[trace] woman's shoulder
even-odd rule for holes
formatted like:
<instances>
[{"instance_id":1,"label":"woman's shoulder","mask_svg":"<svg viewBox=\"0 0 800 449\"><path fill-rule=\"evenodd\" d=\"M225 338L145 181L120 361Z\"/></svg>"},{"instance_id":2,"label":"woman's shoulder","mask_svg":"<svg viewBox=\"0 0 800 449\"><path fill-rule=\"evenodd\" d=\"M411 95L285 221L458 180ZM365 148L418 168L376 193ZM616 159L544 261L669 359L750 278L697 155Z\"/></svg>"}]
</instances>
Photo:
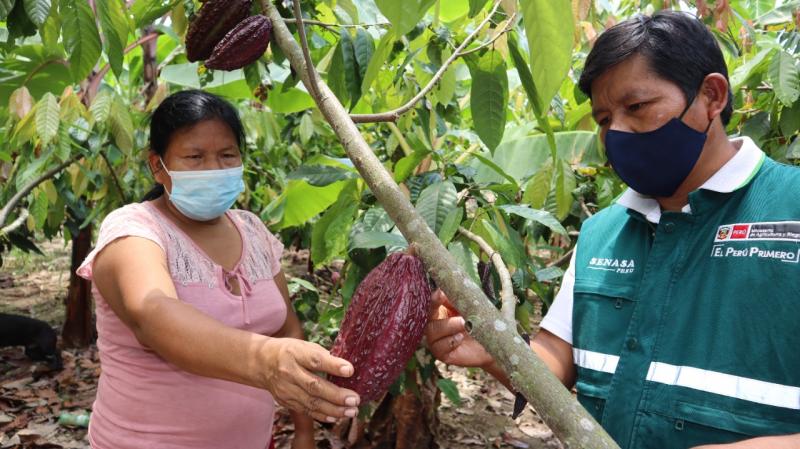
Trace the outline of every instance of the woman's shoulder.
<instances>
[{"instance_id":1,"label":"woman's shoulder","mask_svg":"<svg viewBox=\"0 0 800 449\"><path fill-rule=\"evenodd\" d=\"M155 234L161 234L162 230L153 211L153 206L147 203L131 203L114 210L105 217L100 228L100 238L107 236L119 234L124 234L133 230L144 231Z\"/></svg>"}]
</instances>

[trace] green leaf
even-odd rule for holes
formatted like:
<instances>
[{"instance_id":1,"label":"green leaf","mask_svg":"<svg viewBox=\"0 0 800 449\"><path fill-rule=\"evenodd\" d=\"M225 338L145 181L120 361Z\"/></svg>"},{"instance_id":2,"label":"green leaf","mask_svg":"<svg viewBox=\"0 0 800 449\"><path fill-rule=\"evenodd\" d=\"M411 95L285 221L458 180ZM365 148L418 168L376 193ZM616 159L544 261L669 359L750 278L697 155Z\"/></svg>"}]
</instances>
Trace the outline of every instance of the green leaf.
<instances>
[{"instance_id":1,"label":"green leaf","mask_svg":"<svg viewBox=\"0 0 800 449\"><path fill-rule=\"evenodd\" d=\"M94 16L88 2L81 0L62 0L60 11L63 16L63 31L66 50L69 56L70 72L74 82L79 82L85 78L94 67L101 54L101 43Z\"/></svg>"},{"instance_id":2,"label":"green leaf","mask_svg":"<svg viewBox=\"0 0 800 449\"><path fill-rule=\"evenodd\" d=\"M441 378L437 380L437 385L439 388L452 403L456 406L460 406L462 400L459 392L456 383L449 379L445 378Z\"/></svg>"},{"instance_id":3,"label":"green leaf","mask_svg":"<svg viewBox=\"0 0 800 449\"><path fill-rule=\"evenodd\" d=\"M443 74L436 86L434 93L438 102L439 103L445 105L449 104L455 93L457 84L456 69L451 65Z\"/></svg>"},{"instance_id":4,"label":"green leaf","mask_svg":"<svg viewBox=\"0 0 800 449\"><path fill-rule=\"evenodd\" d=\"M552 160L548 160L535 174L526 185L522 201L535 209L539 209L543 208L551 188L553 173L553 169Z\"/></svg>"},{"instance_id":5,"label":"green leaf","mask_svg":"<svg viewBox=\"0 0 800 449\"><path fill-rule=\"evenodd\" d=\"M357 178L358 175L349 170L338 167L325 165L303 165L288 175L286 179L303 179L309 184L316 187L323 187L339 181Z\"/></svg>"},{"instance_id":6,"label":"green leaf","mask_svg":"<svg viewBox=\"0 0 800 449\"><path fill-rule=\"evenodd\" d=\"M283 207L283 215L276 225L276 230L302 225L334 203L342 190L347 183L343 181L338 182L322 187L314 187L302 180L291 180L283 189L281 195L267 207L274 208Z\"/></svg>"},{"instance_id":7,"label":"green leaf","mask_svg":"<svg viewBox=\"0 0 800 449\"><path fill-rule=\"evenodd\" d=\"M457 232L463 218L463 208L457 207L450 211L446 217L437 235L442 243L446 246L453 238Z\"/></svg>"},{"instance_id":8,"label":"green leaf","mask_svg":"<svg viewBox=\"0 0 800 449\"><path fill-rule=\"evenodd\" d=\"M374 0L380 11L391 23L396 36L403 36L415 28L425 15L430 7L437 1L435 0L405 0L401 1L395 0Z\"/></svg>"},{"instance_id":9,"label":"green leaf","mask_svg":"<svg viewBox=\"0 0 800 449\"><path fill-rule=\"evenodd\" d=\"M349 248L350 250L358 248L369 249L377 248L386 246L395 247L407 247L408 243L402 235L388 232L372 231L366 231L353 234L350 243Z\"/></svg>"},{"instance_id":10,"label":"green leaf","mask_svg":"<svg viewBox=\"0 0 800 449\"><path fill-rule=\"evenodd\" d=\"M71 125L66 122L62 122L59 127L58 138L58 143L55 149L55 154L61 162L66 162L70 158L72 151L72 140L69 131Z\"/></svg>"},{"instance_id":11,"label":"green leaf","mask_svg":"<svg viewBox=\"0 0 800 449\"><path fill-rule=\"evenodd\" d=\"M791 136L800 129L800 101L796 101L791 108L784 108L781 112L779 124L781 131L784 136Z\"/></svg>"},{"instance_id":12,"label":"green leaf","mask_svg":"<svg viewBox=\"0 0 800 449\"><path fill-rule=\"evenodd\" d=\"M518 185L517 181L514 177L510 175L502 168L492 160L483 156L483 155L476 153L475 152L474 157L478 160L484 165L508 181L516 188Z\"/></svg>"},{"instance_id":13,"label":"green leaf","mask_svg":"<svg viewBox=\"0 0 800 449\"><path fill-rule=\"evenodd\" d=\"M347 28L340 29L340 45L342 56L345 84L351 100L350 104L351 110L357 103L361 96L361 80L358 65L355 54L354 42Z\"/></svg>"},{"instance_id":14,"label":"green leaf","mask_svg":"<svg viewBox=\"0 0 800 449\"><path fill-rule=\"evenodd\" d=\"M471 57L468 63L472 78L470 97L470 103L475 131L487 147L493 152L500 143L504 134L506 119L506 112L508 101L508 81L505 61L499 52L493 50L485 53L478 61Z\"/></svg>"},{"instance_id":15,"label":"green leaf","mask_svg":"<svg viewBox=\"0 0 800 449\"><path fill-rule=\"evenodd\" d=\"M105 40L105 51L114 74L119 77L122 72L124 49L126 45L129 32L125 5L122 0L103 0L96 3L101 26Z\"/></svg>"},{"instance_id":16,"label":"green leaf","mask_svg":"<svg viewBox=\"0 0 800 449\"><path fill-rule=\"evenodd\" d=\"M347 104L349 100L349 92L345 81L343 52L341 41L335 48L327 74L327 81L331 90L343 105Z\"/></svg>"},{"instance_id":17,"label":"green leaf","mask_svg":"<svg viewBox=\"0 0 800 449\"><path fill-rule=\"evenodd\" d=\"M181 0L136 0L130 9L135 21L136 28L140 28L163 16Z\"/></svg>"},{"instance_id":18,"label":"green leaf","mask_svg":"<svg viewBox=\"0 0 800 449\"><path fill-rule=\"evenodd\" d=\"M770 64L769 72L769 76L772 83L774 92L783 105L789 107L800 98L800 69L798 69L797 62L794 56L784 51L780 51L774 55Z\"/></svg>"},{"instance_id":19,"label":"green leaf","mask_svg":"<svg viewBox=\"0 0 800 449\"><path fill-rule=\"evenodd\" d=\"M542 111L547 111L549 103L558 91L571 66L572 51L574 43L572 6L570 0L520 0L520 4L530 53L530 60L532 75L539 97L539 106Z\"/></svg>"},{"instance_id":20,"label":"green leaf","mask_svg":"<svg viewBox=\"0 0 800 449\"><path fill-rule=\"evenodd\" d=\"M354 44L354 52L358 68L359 78L362 82L362 85L372 57L375 52L375 45L371 35L365 30L359 27L356 32L356 38Z\"/></svg>"},{"instance_id":21,"label":"green leaf","mask_svg":"<svg viewBox=\"0 0 800 449\"><path fill-rule=\"evenodd\" d=\"M346 250L348 236L358 210L360 195L356 181L349 181L347 185L341 192L337 200L312 227L311 257L315 266L326 264L338 256L343 256Z\"/></svg>"},{"instance_id":22,"label":"green leaf","mask_svg":"<svg viewBox=\"0 0 800 449\"><path fill-rule=\"evenodd\" d=\"M30 213L34 220L37 228L41 228L44 226L47 216L49 203L46 192L42 189L38 189L38 193L30 206Z\"/></svg>"},{"instance_id":23,"label":"green leaf","mask_svg":"<svg viewBox=\"0 0 800 449\"><path fill-rule=\"evenodd\" d=\"M433 184L425 188L421 193L416 203L417 210L434 233L438 233L450 211L457 207L457 192L455 187L452 182L445 181L439 183Z\"/></svg>"},{"instance_id":24,"label":"green leaf","mask_svg":"<svg viewBox=\"0 0 800 449\"><path fill-rule=\"evenodd\" d=\"M469 10L468 17L472 18L478 14L483 8L487 2L487 0L469 0Z\"/></svg>"},{"instance_id":25,"label":"green leaf","mask_svg":"<svg viewBox=\"0 0 800 449\"><path fill-rule=\"evenodd\" d=\"M564 235L568 235L567 231L553 215L546 211L538 209L533 209L524 205L503 205L498 207L507 213L517 215L530 220L534 221L543 225L555 232Z\"/></svg>"},{"instance_id":26,"label":"green leaf","mask_svg":"<svg viewBox=\"0 0 800 449\"><path fill-rule=\"evenodd\" d=\"M736 68L730 78L731 87L734 92L739 90L744 83L764 66L766 59L775 49L769 48L760 51L746 62L746 63Z\"/></svg>"},{"instance_id":27,"label":"green leaf","mask_svg":"<svg viewBox=\"0 0 800 449\"><path fill-rule=\"evenodd\" d=\"M574 201L572 193L577 187L576 179L574 173L570 164L560 158L555 167L555 190L557 210L556 215L559 220L563 220L568 216Z\"/></svg>"},{"instance_id":28,"label":"green leaf","mask_svg":"<svg viewBox=\"0 0 800 449\"><path fill-rule=\"evenodd\" d=\"M449 244L447 248L458 264L464 269L467 274L476 284L480 284L480 279L478 275L476 266L478 261L478 259L466 244L460 241L454 241Z\"/></svg>"},{"instance_id":29,"label":"green leaf","mask_svg":"<svg viewBox=\"0 0 800 449\"><path fill-rule=\"evenodd\" d=\"M38 27L42 25L50 14L51 6L51 0L20 0L24 2L24 7L27 14L31 21Z\"/></svg>"},{"instance_id":30,"label":"green leaf","mask_svg":"<svg viewBox=\"0 0 800 449\"><path fill-rule=\"evenodd\" d=\"M361 89L362 92L368 92L371 86L390 54L392 49L392 45L394 42L394 33L389 30L381 39L371 58L366 70L363 74Z\"/></svg>"},{"instance_id":31,"label":"green leaf","mask_svg":"<svg viewBox=\"0 0 800 449\"><path fill-rule=\"evenodd\" d=\"M55 137L58 132L60 120L59 117L60 109L58 101L54 95L50 93L46 93L36 105L36 113L35 118L36 126L36 130L41 140L43 146L45 146Z\"/></svg>"},{"instance_id":32,"label":"green leaf","mask_svg":"<svg viewBox=\"0 0 800 449\"><path fill-rule=\"evenodd\" d=\"M394 166L394 180L398 183L404 182L413 172L416 168L431 152L425 148L421 150L418 150L411 154L400 159Z\"/></svg>"},{"instance_id":33,"label":"green leaf","mask_svg":"<svg viewBox=\"0 0 800 449\"><path fill-rule=\"evenodd\" d=\"M534 273L537 281L540 282L552 281L552 280L560 278L564 275L564 271L560 268L556 266L548 267L539 270Z\"/></svg>"},{"instance_id":34,"label":"green leaf","mask_svg":"<svg viewBox=\"0 0 800 449\"><path fill-rule=\"evenodd\" d=\"M16 0L0 0L0 21L5 21L9 15L13 8Z\"/></svg>"},{"instance_id":35,"label":"green leaf","mask_svg":"<svg viewBox=\"0 0 800 449\"><path fill-rule=\"evenodd\" d=\"M121 97L116 97L111 105L109 120L110 131L114 137L114 140L118 148L123 151L126 155L130 155L133 149L133 134L134 128L129 108L124 103Z\"/></svg>"},{"instance_id":36,"label":"green leaf","mask_svg":"<svg viewBox=\"0 0 800 449\"><path fill-rule=\"evenodd\" d=\"M99 124L103 124L108 120L113 102L115 97L112 90L105 89L101 89L95 97L89 109L89 111L95 122Z\"/></svg>"}]
</instances>

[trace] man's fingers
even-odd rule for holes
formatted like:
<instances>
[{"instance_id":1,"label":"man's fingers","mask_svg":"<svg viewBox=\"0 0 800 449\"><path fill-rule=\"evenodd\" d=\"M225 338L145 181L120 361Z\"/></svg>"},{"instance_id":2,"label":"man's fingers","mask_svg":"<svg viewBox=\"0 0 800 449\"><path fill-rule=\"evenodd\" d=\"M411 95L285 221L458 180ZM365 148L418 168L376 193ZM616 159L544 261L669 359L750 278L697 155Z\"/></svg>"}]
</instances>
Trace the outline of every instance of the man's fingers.
<instances>
[{"instance_id":1,"label":"man's fingers","mask_svg":"<svg viewBox=\"0 0 800 449\"><path fill-rule=\"evenodd\" d=\"M464 335L460 333L435 340L429 342L428 347L432 354L444 362L448 354L456 349L461 343L463 341Z\"/></svg>"},{"instance_id":2,"label":"man's fingers","mask_svg":"<svg viewBox=\"0 0 800 449\"><path fill-rule=\"evenodd\" d=\"M453 318L443 319L439 320L429 321L425 329L425 336L429 342L434 342L442 338L466 332L465 323L464 319L461 317L455 317Z\"/></svg>"}]
</instances>

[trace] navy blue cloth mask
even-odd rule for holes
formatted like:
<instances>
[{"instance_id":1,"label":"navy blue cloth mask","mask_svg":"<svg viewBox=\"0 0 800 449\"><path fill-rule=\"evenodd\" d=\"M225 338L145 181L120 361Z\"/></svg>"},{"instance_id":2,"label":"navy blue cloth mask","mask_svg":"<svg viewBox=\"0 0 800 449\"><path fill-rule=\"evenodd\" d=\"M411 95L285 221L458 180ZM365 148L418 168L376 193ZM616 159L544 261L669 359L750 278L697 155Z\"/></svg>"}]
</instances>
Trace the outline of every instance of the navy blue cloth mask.
<instances>
[{"instance_id":1,"label":"navy blue cloth mask","mask_svg":"<svg viewBox=\"0 0 800 449\"><path fill-rule=\"evenodd\" d=\"M674 118L659 128L650 132L636 133L608 130L605 139L606 155L614 170L627 185L642 195L657 197L671 197L692 170L699 158L706 140L709 127L703 132L699 132L682 122L682 117L692 104L691 101L680 117Z\"/></svg>"}]
</instances>

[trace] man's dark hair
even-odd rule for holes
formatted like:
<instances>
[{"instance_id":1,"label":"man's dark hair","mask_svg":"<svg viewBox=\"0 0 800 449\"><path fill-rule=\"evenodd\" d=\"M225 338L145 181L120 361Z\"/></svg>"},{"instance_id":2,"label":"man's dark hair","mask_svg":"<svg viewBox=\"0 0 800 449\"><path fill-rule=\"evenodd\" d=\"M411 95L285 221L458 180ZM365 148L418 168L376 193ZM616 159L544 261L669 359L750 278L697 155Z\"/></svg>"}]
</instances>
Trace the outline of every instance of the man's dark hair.
<instances>
[{"instance_id":1,"label":"man's dark hair","mask_svg":"<svg viewBox=\"0 0 800 449\"><path fill-rule=\"evenodd\" d=\"M665 10L656 13L651 17L640 15L622 22L608 29L600 35L586 60L583 72L579 81L579 88L591 99L591 85L595 80L612 67L634 55L642 55L654 72L660 77L677 85L683 92L688 104L693 101L705 77L712 73L721 73L728 81L728 72L720 47L712 34L701 21L687 13ZM733 97L729 86L728 103L721 114L723 124L727 125L731 117Z\"/></svg>"}]
</instances>

